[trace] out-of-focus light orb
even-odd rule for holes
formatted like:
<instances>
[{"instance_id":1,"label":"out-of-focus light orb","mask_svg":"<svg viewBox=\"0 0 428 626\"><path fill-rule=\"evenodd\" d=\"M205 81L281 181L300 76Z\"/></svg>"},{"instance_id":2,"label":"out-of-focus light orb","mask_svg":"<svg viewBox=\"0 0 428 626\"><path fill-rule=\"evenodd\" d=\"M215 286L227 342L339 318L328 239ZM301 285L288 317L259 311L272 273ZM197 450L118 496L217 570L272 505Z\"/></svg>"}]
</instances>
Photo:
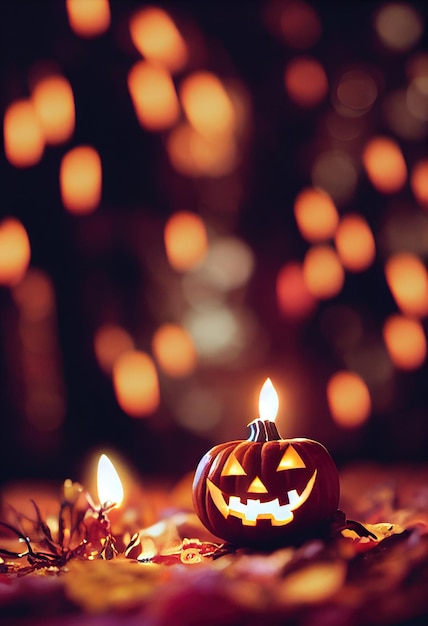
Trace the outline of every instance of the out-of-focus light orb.
<instances>
[{"instance_id":1,"label":"out-of-focus light orb","mask_svg":"<svg viewBox=\"0 0 428 626\"><path fill-rule=\"evenodd\" d=\"M21 99L13 102L7 108L4 117L3 125L4 147L6 157L13 166L22 168L32 166L36 164L41 160L45 146L44 134L38 117L35 110L32 101Z\"/></svg>"},{"instance_id":2,"label":"out-of-focus light orb","mask_svg":"<svg viewBox=\"0 0 428 626\"><path fill-rule=\"evenodd\" d=\"M328 193L334 201L341 204L347 202L353 197L357 183L357 172L355 164L349 155L345 152L337 150L324 151L319 155L314 164L311 171L311 177L314 185Z\"/></svg>"},{"instance_id":3,"label":"out-of-focus light orb","mask_svg":"<svg viewBox=\"0 0 428 626\"><path fill-rule=\"evenodd\" d=\"M98 328L94 336L94 350L98 363L103 371L108 375L112 374L113 365L121 354L134 348L134 341L128 332L117 324L107 323Z\"/></svg>"},{"instance_id":4,"label":"out-of-focus light orb","mask_svg":"<svg viewBox=\"0 0 428 626\"><path fill-rule=\"evenodd\" d=\"M296 50L306 50L316 44L320 37L322 32L322 27L320 19L314 7L302 0L289 0L283 7L280 20L280 26L281 34L286 44Z\"/></svg>"},{"instance_id":5,"label":"out-of-focus light orb","mask_svg":"<svg viewBox=\"0 0 428 626\"><path fill-rule=\"evenodd\" d=\"M176 324L168 323L170 324L163 324L155 331L152 341L152 347L154 355L161 369L169 376L174 378L178 378L187 376L195 370L197 363L196 351L190 336L183 327Z\"/></svg>"},{"instance_id":6,"label":"out-of-focus light orb","mask_svg":"<svg viewBox=\"0 0 428 626\"><path fill-rule=\"evenodd\" d=\"M278 306L280 312L285 318L294 319L305 319L313 313L317 306L317 300L308 288L304 279L302 265L294 260L282 266L277 275L276 282L276 290Z\"/></svg>"},{"instance_id":7,"label":"out-of-focus light orb","mask_svg":"<svg viewBox=\"0 0 428 626\"><path fill-rule=\"evenodd\" d=\"M378 89L375 81L368 72L358 69L353 69L343 73L340 78L336 90L335 108L343 115L352 116L359 116L367 113L376 101L378 94Z\"/></svg>"},{"instance_id":8,"label":"out-of-focus light orb","mask_svg":"<svg viewBox=\"0 0 428 626\"><path fill-rule=\"evenodd\" d=\"M183 109L190 124L200 133L209 137L214 135L231 135L235 131L236 125L235 112L230 97L221 80L215 75L206 71L198 71L187 76L181 83L179 93Z\"/></svg>"},{"instance_id":9,"label":"out-of-focus light orb","mask_svg":"<svg viewBox=\"0 0 428 626\"><path fill-rule=\"evenodd\" d=\"M340 426L346 428L354 428L360 426L367 421L371 411L371 397L367 386L363 379L355 373L347 371L339 371L330 378L327 385L327 399L329 407L333 420Z\"/></svg>"},{"instance_id":10,"label":"out-of-focus light orb","mask_svg":"<svg viewBox=\"0 0 428 626\"><path fill-rule=\"evenodd\" d=\"M51 280L47 273L40 269L36 268L29 268L26 272L24 277L13 289L12 294L15 302L18 306L21 318L31 322L36 322L46 319L55 313L55 297L54 288Z\"/></svg>"},{"instance_id":11,"label":"out-of-focus light orb","mask_svg":"<svg viewBox=\"0 0 428 626\"><path fill-rule=\"evenodd\" d=\"M406 98L406 103L410 113L419 120L423 122L428 122L428 76L414 78L407 89Z\"/></svg>"},{"instance_id":12,"label":"out-of-focus light orb","mask_svg":"<svg viewBox=\"0 0 428 626\"><path fill-rule=\"evenodd\" d=\"M375 17L375 29L380 39L385 46L391 50L399 52L407 51L417 43L421 37L423 32L423 20L421 15L417 9L408 3L400 2L390 2L381 7Z\"/></svg>"},{"instance_id":13,"label":"out-of-focus light orb","mask_svg":"<svg viewBox=\"0 0 428 626\"><path fill-rule=\"evenodd\" d=\"M396 141L384 136L378 136L369 140L365 145L362 156L362 161L368 177L375 188L382 193L388 194L397 192L403 187L407 179L407 167L402 152Z\"/></svg>"},{"instance_id":14,"label":"out-of-focus light orb","mask_svg":"<svg viewBox=\"0 0 428 626\"><path fill-rule=\"evenodd\" d=\"M93 212L98 206L101 200L102 188L102 167L101 160L97 151L92 146L78 146L67 152L62 158L60 168L60 188L61 196L64 207L72 213L79 214L87 214Z\"/></svg>"},{"instance_id":15,"label":"out-of-focus light orb","mask_svg":"<svg viewBox=\"0 0 428 626\"><path fill-rule=\"evenodd\" d=\"M341 262L346 269L355 272L363 271L370 267L375 259L376 247L373 234L367 222L361 215L355 214L348 214L341 219L335 234L335 245Z\"/></svg>"},{"instance_id":16,"label":"out-of-focus light orb","mask_svg":"<svg viewBox=\"0 0 428 626\"><path fill-rule=\"evenodd\" d=\"M194 177L200 177L219 178L233 172L238 162L238 155L236 142L232 136L213 136L209 137L198 132L186 122L175 127L168 137L166 146L169 159L174 169L185 176Z\"/></svg>"},{"instance_id":17,"label":"out-of-focus light orb","mask_svg":"<svg viewBox=\"0 0 428 626\"><path fill-rule=\"evenodd\" d=\"M426 124L409 110L408 101L408 91L404 89L398 89L385 95L382 105L385 120L392 131L401 138L409 140L421 140L427 135L427 128Z\"/></svg>"},{"instance_id":18,"label":"out-of-focus light orb","mask_svg":"<svg viewBox=\"0 0 428 626\"><path fill-rule=\"evenodd\" d=\"M12 286L20 282L27 270L30 261L31 253L30 242L26 230L20 221L12 217L7 217L0 222L0 285Z\"/></svg>"},{"instance_id":19,"label":"out-of-focus light orb","mask_svg":"<svg viewBox=\"0 0 428 626\"><path fill-rule=\"evenodd\" d=\"M383 326L383 336L386 347L391 360L397 368L405 370L413 370L422 366L426 358L427 352L427 344L426 339L422 325L419 321L402 315L395 314L388 317Z\"/></svg>"},{"instance_id":20,"label":"out-of-focus light orb","mask_svg":"<svg viewBox=\"0 0 428 626\"><path fill-rule=\"evenodd\" d=\"M324 69L320 62L314 58L300 56L291 60L286 66L284 75L285 87L288 96L298 105L307 108L311 108L316 106L324 100L328 92L328 80Z\"/></svg>"},{"instance_id":21,"label":"out-of-focus light orb","mask_svg":"<svg viewBox=\"0 0 428 626\"><path fill-rule=\"evenodd\" d=\"M419 204L425 208L428 208L428 157L417 162L413 168L411 174L411 188L415 197Z\"/></svg>"},{"instance_id":22,"label":"out-of-focus light orb","mask_svg":"<svg viewBox=\"0 0 428 626\"><path fill-rule=\"evenodd\" d=\"M423 317L428 314L428 276L427 271L422 261L417 256L407 252L401 252L390 256L385 265L385 274L387 283L397 305L404 314L410 316Z\"/></svg>"},{"instance_id":23,"label":"out-of-focus light orb","mask_svg":"<svg viewBox=\"0 0 428 626\"><path fill-rule=\"evenodd\" d=\"M152 414L157 410L160 400L159 384L157 372L152 359L148 354L138 350L129 350L121 354L114 363L113 370L113 381L116 398L119 405L123 411L132 417L143 417Z\"/></svg>"},{"instance_id":24,"label":"out-of-focus light orb","mask_svg":"<svg viewBox=\"0 0 428 626\"><path fill-rule=\"evenodd\" d=\"M111 19L109 0L66 0L66 7L69 23L71 28L75 34L83 38L90 38L98 36L106 32L110 25Z\"/></svg>"},{"instance_id":25,"label":"out-of-focus light orb","mask_svg":"<svg viewBox=\"0 0 428 626\"><path fill-rule=\"evenodd\" d=\"M304 188L297 196L294 203L294 214L299 231L304 238L311 243L325 241L333 236L339 222L339 218L336 207L330 196L321 189L313 188Z\"/></svg>"},{"instance_id":26,"label":"out-of-focus light orb","mask_svg":"<svg viewBox=\"0 0 428 626\"><path fill-rule=\"evenodd\" d=\"M183 69L188 61L188 51L186 43L180 32L169 14L161 8L156 6L147 6L135 12L130 18L129 27L132 41L139 52L145 59L157 62L163 65L171 72L175 72Z\"/></svg>"},{"instance_id":27,"label":"out-of-focus light orb","mask_svg":"<svg viewBox=\"0 0 428 626\"><path fill-rule=\"evenodd\" d=\"M332 298L340 292L343 286L345 277L344 270L337 254L331 246L327 245L313 245L307 252L304 258L303 265L303 277L308 289L313 296L320 299L325 299Z\"/></svg>"},{"instance_id":28,"label":"out-of-focus light orb","mask_svg":"<svg viewBox=\"0 0 428 626\"><path fill-rule=\"evenodd\" d=\"M71 86L66 78L58 74L51 74L40 79L36 84L32 92L31 98L37 115L43 130L45 140L47 144L56 145L67 141L72 136L75 126L75 109L73 93Z\"/></svg>"},{"instance_id":29,"label":"out-of-focus light orb","mask_svg":"<svg viewBox=\"0 0 428 626\"><path fill-rule=\"evenodd\" d=\"M172 268L180 272L188 271L198 265L204 258L208 249L208 236L204 221L201 217L188 211L178 211L169 218L165 226L164 233L164 241L167 258Z\"/></svg>"},{"instance_id":30,"label":"out-of-focus light orb","mask_svg":"<svg viewBox=\"0 0 428 626\"><path fill-rule=\"evenodd\" d=\"M161 131L169 128L177 122L180 112L178 100L173 81L170 74L163 66L144 60L140 60L132 66L128 74L128 87L138 121L143 128L152 131Z\"/></svg>"}]
</instances>

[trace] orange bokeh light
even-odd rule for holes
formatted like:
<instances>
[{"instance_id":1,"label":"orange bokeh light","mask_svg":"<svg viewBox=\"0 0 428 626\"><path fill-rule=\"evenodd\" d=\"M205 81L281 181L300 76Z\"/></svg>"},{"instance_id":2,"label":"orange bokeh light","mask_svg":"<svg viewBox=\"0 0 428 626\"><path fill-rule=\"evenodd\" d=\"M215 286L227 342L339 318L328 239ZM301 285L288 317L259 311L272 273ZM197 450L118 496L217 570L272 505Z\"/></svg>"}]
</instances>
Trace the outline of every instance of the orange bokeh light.
<instances>
[{"instance_id":1,"label":"orange bokeh light","mask_svg":"<svg viewBox=\"0 0 428 626\"><path fill-rule=\"evenodd\" d=\"M17 167L26 167L33 166L41 160L44 151L45 143L42 128L31 100L22 100L16 101L9 105L5 113L3 130L4 136L4 146L6 157L11 164Z\"/></svg>"},{"instance_id":2,"label":"orange bokeh light","mask_svg":"<svg viewBox=\"0 0 428 626\"><path fill-rule=\"evenodd\" d=\"M26 230L20 221L11 217L7 217L0 224L0 285L12 286L18 283L23 277L29 265L31 254L30 242Z\"/></svg>"},{"instance_id":3,"label":"orange bokeh light","mask_svg":"<svg viewBox=\"0 0 428 626\"><path fill-rule=\"evenodd\" d=\"M310 108L319 104L326 96L328 92L328 83L326 74L320 62L313 58L307 57L296 57L287 64L285 71L284 78L286 91L290 98L297 104L301 106Z\"/></svg>"},{"instance_id":4,"label":"orange bokeh light","mask_svg":"<svg viewBox=\"0 0 428 626\"><path fill-rule=\"evenodd\" d=\"M72 30L79 36L83 38L91 38L102 34L110 27L111 17L109 0L66 0L66 7L69 23Z\"/></svg>"},{"instance_id":5,"label":"orange bokeh light","mask_svg":"<svg viewBox=\"0 0 428 626\"><path fill-rule=\"evenodd\" d=\"M342 288L344 281L344 271L337 254L329 245L317 245L310 248L306 254L303 263L303 277L308 289L313 296L322 299L328 299L338 294Z\"/></svg>"},{"instance_id":6,"label":"orange bokeh light","mask_svg":"<svg viewBox=\"0 0 428 626\"><path fill-rule=\"evenodd\" d=\"M207 136L218 135L229 135L234 132L236 124L235 112L230 98L221 80L212 73L201 71L192 74L184 79L180 87L180 99L187 118L192 126L200 133Z\"/></svg>"},{"instance_id":7,"label":"orange bokeh light","mask_svg":"<svg viewBox=\"0 0 428 626\"><path fill-rule=\"evenodd\" d=\"M145 59L158 62L165 66L169 71L174 72L183 69L187 62L188 58L188 52L186 44L175 24L167 12L159 7L150 6L137 11L130 19L129 27L132 41L137 49Z\"/></svg>"},{"instance_id":8,"label":"orange bokeh light","mask_svg":"<svg viewBox=\"0 0 428 626\"><path fill-rule=\"evenodd\" d=\"M301 264L297 262L289 262L282 267L278 273L276 281L276 291L279 310L283 316L294 319L305 318L313 312L317 304L317 300L309 290L305 282Z\"/></svg>"},{"instance_id":9,"label":"orange bokeh light","mask_svg":"<svg viewBox=\"0 0 428 626\"><path fill-rule=\"evenodd\" d=\"M94 350L98 363L105 373L111 374L114 363L121 354L134 348L134 343L128 332L119 326L114 324L106 324L97 329L94 338Z\"/></svg>"},{"instance_id":10,"label":"orange bokeh light","mask_svg":"<svg viewBox=\"0 0 428 626\"><path fill-rule=\"evenodd\" d=\"M348 214L341 219L335 235L335 244L340 259L344 267L349 270L355 272L364 271L373 263L376 252L375 241L371 230L367 222L362 216L355 214Z\"/></svg>"},{"instance_id":11,"label":"orange bokeh light","mask_svg":"<svg viewBox=\"0 0 428 626\"><path fill-rule=\"evenodd\" d=\"M405 184L407 177L407 167L400 148L395 141L387 137L375 137L367 142L362 155L362 161L368 177L375 188L382 193L393 193L399 191Z\"/></svg>"},{"instance_id":12,"label":"orange bokeh light","mask_svg":"<svg viewBox=\"0 0 428 626\"><path fill-rule=\"evenodd\" d=\"M371 400L369 391L366 384L361 377L354 373L346 371L340 371L333 375L328 382L327 387L327 399L329 407L333 420L339 425L346 428L351 428L356 427L362 424L368 419L371 409Z\"/></svg>"},{"instance_id":13,"label":"orange bokeh light","mask_svg":"<svg viewBox=\"0 0 428 626\"><path fill-rule=\"evenodd\" d=\"M428 208L428 159L423 159L418 162L414 167L411 174L411 187L414 195L417 200L420 204L426 208Z\"/></svg>"},{"instance_id":14,"label":"orange bokeh light","mask_svg":"<svg viewBox=\"0 0 428 626\"><path fill-rule=\"evenodd\" d=\"M428 313L428 278L427 271L422 261L416 256L407 252L403 252L392 255L387 261L385 265L385 274L388 285L391 292L397 305L404 314L411 315L418 317L425 317Z\"/></svg>"},{"instance_id":15,"label":"orange bokeh light","mask_svg":"<svg viewBox=\"0 0 428 626\"><path fill-rule=\"evenodd\" d=\"M328 194L319 189L313 188L306 188L299 193L295 200L294 207L295 218L300 232L305 239L311 243L318 242L328 239L333 236L337 227L339 219L335 205Z\"/></svg>"},{"instance_id":16,"label":"orange bokeh light","mask_svg":"<svg viewBox=\"0 0 428 626\"><path fill-rule=\"evenodd\" d=\"M166 374L172 377L177 378L186 376L193 372L197 363L197 357L194 345L192 340L188 333L180 326L175 324L162 324L156 331L153 336L152 345L154 355L159 365Z\"/></svg>"},{"instance_id":17,"label":"orange bokeh light","mask_svg":"<svg viewBox=\"0 0 428 626\"><path fill-rule=\"evenodd\" d=\"M159 385L157 372L152 359L149 355L141 351L135 350L130 350L121 354L114 363L113 370L113 383L117 401L124 412L133 417L143 417L152 413L158 408L160 399Z\"/></svg>"},{"instance_id":18,"label":"orange bokeh light","mask_svg":"<svg viewBox=\"0 0 428 626\"><path fill-rule=\"evenodd\" d=\"M89 146L80 146L70 150L62 159L60 169L60 188L62 201L66 209L73 213L80 214L85 214L93 212L99 204L101 199L102 181L102 167L100 158L96 150Z\"/></svg>"},{"instance_id":19,"label":"orange bokeh light","mask_svg":"<svg viewBox=\"0 0 428 626\"><path fill-rule=\"evenodd\" d=\"M427 351L427 344L423 328L421 324L418 320L396 314L388 317L383 326L383 336L386 347L391 360L397 368L407 370L413 370L418 368L425 362Z\"/></svg>"},{"instance_id":20,"label":"orange bokeh light","mask_svg":"<svg viewBox=\"0 0 428 626\"><path fill-rule=\"evenodd\" d=\"M167 70L161 66L147 61L142 60L134 64L128 75L128 86L136 115L141 126L152 131L158 131L166 129L175 124L178 119L180 112L178 100L174 85L171 77Z\"/></svg>"},{"instance_id":21,"label":"orange bokeh light","mask_svg":"<svg viewBox=\"0 0 428 626\"><path fill-rule=\"evenodd\" d=\"M171 266L178 271L186 271L196 266L206 255L208 247L208 238L206 228L203 221L199 216L187 211L180 211L172 215L167 221L164 232L164 240L167 257Z\"/></svg>"},{"instance_id":22,"label":"orange bokeh light","mask_svg":"<svg viewBox=\"0 0 428 626\"><path fill-rule=\"evenodd\" d=\"M75 126L75 110L73 93L69 82L62 75L49 75L38 81L33 90L31 98L37 115L43 130L46 143L55 145L65 142L72 136Z\"/></svg>"}]
</instances>

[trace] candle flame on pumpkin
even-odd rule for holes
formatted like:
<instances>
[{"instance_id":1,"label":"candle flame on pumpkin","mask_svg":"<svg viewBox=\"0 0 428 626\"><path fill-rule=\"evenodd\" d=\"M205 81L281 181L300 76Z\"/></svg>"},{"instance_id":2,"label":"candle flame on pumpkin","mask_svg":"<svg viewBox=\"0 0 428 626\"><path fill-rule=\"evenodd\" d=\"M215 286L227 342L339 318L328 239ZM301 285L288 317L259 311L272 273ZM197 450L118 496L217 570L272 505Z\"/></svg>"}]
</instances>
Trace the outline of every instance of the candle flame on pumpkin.
<instances>
[{"instance_id":1,"label":"candle flame on pumpkin","mask_svg":"<svg viewBox=\"0 0 428 626\"><path fill-rule=\"evenodd\" d=\"M98 498L101 504L104 508L109 507L119 507L123 500L124 492L121 480L113 464L106 454L101 454L98 462L97 481L97 486Z\"/></svg>"},{"instance_id":2,"label":"candle flame on pumpkin","mask_svg":"<svg viewBox=\"0 0 428 626\"><path fill-rule=\"evenodd\" d=\"M259 413L260 419L264 420L275 421L279 406L279 402L277 393L274 387L270 378L267 378L261 389L259 397Z\"/></svg>"}]
</instances>

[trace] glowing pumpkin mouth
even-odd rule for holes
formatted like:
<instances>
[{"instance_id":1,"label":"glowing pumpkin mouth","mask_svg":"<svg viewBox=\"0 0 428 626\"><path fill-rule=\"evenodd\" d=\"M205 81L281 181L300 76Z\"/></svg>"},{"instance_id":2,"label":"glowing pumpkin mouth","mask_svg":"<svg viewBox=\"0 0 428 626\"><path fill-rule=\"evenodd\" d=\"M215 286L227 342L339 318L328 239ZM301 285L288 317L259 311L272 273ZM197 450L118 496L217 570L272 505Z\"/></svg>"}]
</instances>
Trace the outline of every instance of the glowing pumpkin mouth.
<instances>
[{"instance_id":1,"label":"glowing pumpkin mouth","mask_svg":"<svg viewBox=\"0 0 428 626\"><path fill-rule=\"evenodd\" d=\"M316 479L317 471L316 469L300 495L295 489L287 491L288 500L288 504L280 504L278 498L263 502L258 499L254 499L248 498L246 503L242 502L239 496L229 496L228 504L222 492L211 480L207 478L207 484L209 492L214 503L222 515L226 518L230 515L241 519L243 525L248 526L257 526L257 519L270 519L273 526L281 526L290 523L294 518L293 512L304 504L311 494Z\"/></svg>"}]
</instances>

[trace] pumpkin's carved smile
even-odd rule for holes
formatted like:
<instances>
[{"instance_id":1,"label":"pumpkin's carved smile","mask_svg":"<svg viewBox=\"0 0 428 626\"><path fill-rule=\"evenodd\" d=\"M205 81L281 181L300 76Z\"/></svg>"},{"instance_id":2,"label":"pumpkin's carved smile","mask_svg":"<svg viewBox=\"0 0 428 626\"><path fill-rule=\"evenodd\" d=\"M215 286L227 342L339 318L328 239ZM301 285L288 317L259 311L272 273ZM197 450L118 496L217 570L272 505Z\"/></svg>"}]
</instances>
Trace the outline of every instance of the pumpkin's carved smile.
<instances>
[{"instance_id":1,"label":"pumpkin's carved smile","mask_svg":"<svg viewBox=\"0 0 428 626\"><path fill-rule=\"evenodd\" d=\"M227 496L208 478L206 482L211 497L216 507L227 520L230 515L241 519L243 525L248 526L256 526L258 519L270 519L272 526L282 526L290 523L294 518L293 512L302 506L309 497L312 491L316 480L317 471L316 468L300 495L295 489L287 491L288 500L288 504L280 504L278 497L268 501L260 501L260 499L254 499L248 498L246 503L241 501L240 497L235 495Z\"/></svg>"}]
</instances>

